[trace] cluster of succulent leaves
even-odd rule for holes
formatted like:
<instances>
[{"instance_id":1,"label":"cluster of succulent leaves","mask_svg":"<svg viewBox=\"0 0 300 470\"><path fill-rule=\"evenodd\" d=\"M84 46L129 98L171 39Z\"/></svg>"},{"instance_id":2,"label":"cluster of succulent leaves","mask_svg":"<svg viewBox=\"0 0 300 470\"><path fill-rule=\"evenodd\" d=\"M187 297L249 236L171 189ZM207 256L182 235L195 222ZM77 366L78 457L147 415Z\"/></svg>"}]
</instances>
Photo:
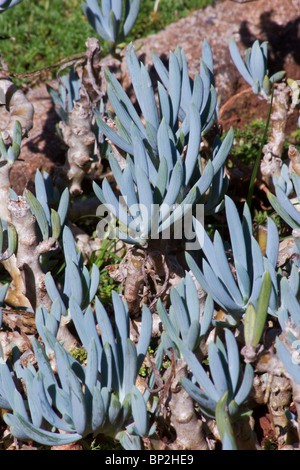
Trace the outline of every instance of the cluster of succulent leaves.
<instances>
[{"instance_id":1,"label":"cluster of succulent leaves","mask_svg":"<svg viewBox=\"0 0 300 470\"><path fill-rule=\"evenodd\" d=\"M186 258L190 271L170 292L170 305L167 309L159 298L157 308L164 327L155 363L160 367L164 355L172 347L177 358L184 358L189 368L189 377L182 379L182 386L197 403L203 414L216 420L224 449L236 449L231 424L245 413L245 403L253 385L254 372L250 364L243 365L234 331L244 322L244 345L256 348L260 342L268 313L278 319L286 340L276 340L278 354L289 374L300 384L300 366L292 360L291 345L300 338L299 275L297 263L291 262L289 278L277 269L279 238L275 223L268 218L266 250L264 254L253 234L253 223L249 207L245 203L241 219L233 201L226 194L227 182L223 169L234 138L232 129L223 141L215 136L210 155L203 168L199 151L202 139L217 121L218 103L214 83L212 54L208 43L204 40L200 71L191 80L184 51L178 48L170 54L168 69L155 54L152 61L160 79L158 83L158 107L148 68L139 62L133 47L128 47L126 58L140 114L113 74L106 70L107 94L113 109L117 132L110 128L99 111L94 110L98 127L109 140L126 154L125 165L122 169L113 155L109 154L109 162L125 205L120 204L107 180L100 186L94 182L94 193L121 223L116 236L129 244L142 245L183 219L186 207L204 203L206 214L214 214L224 208L230 237L230 246L225 246L218 230L211 241L199 220L194 219L194 229L199 241L204 236L200 262L187 253ZM36 173L36 195L25 193L34 215L43 240L52 237L58 240L65 263L63 286L59 289L50 271L45 275L45 284L53 304L49 312L42 304L36 310L36 326L43 345L36 338L31 341L38 366L23 364L21 351L14 345L11 358L6 362L0 357L0 407L10 411L3 416L12 434L19 439L29 439L45 445L61 445L79 440L89 435L105 434L119 440L125 449L141 449L141 437L151 436L155 430L150 418L154 408L149 408L149 390L142 394L136 386L136 379L150 344L152 331L152 314L147 305L143 305L141 328L137 346L130 338L128 305L112 290L114 328L107 310L96 295L100 279L100 270L95 264L88 270L76 245L70 229L65 223L69 200L67 189L59 198L48 176ZM139 7L139 1L125 1L125 18L121 1L102 1L100 9L97 1L87 0L83 10L100 36L114 44L129 30ZM235 65L256 93L269 97L271 85L283 74L268 77L266 44L255 43L248 51L244 63L232 39L230 49ZM283 165L281 176L274 181L275 195L269 197L275 210L295 231L300 227L299 215L289 198L294 190L299 200L299 177L294 173L291 178ZM64 348L57 337L62 319L72 321L87 356L83 364ZM0 245L3 260L17 249L14 228L9 224L0 224ZM208 344L208 371L194 353L215 326L222 329L225 337L218 336ZM65 102L76 98L78 90L77 76L65 83L70 96L52 95L60 105L62 119L67 120ZM193 276L208 295L201 317L198 293ZM226 321L214 320L215 303L224 310ZM8 285L0 289L0 307L4 305ZM17 2L2 2L2 9L12 6ZM52 370L51 357L55 358L57 373ZM20 147L18 127L14 139ZM26 391L26 400L20 390L22 383ZM152 375L148 385L153 386L155 379ZM49 208L56 203L57 210ZM231 264L237 276L232 275Z\"/></svg>"},{"instance_id":2,"label":"cluster of succulent leaves","mask_svg":"<svg viewBox=\"0 0 300 470\"><path fill-rule=\"evenodd\" d=\"M45 445L61 445L73 442L91 434L95 436L101 433L117 438L118 433L122 433L118 437L125 448L133 442L137 449L140 445L139 436L146 436L148 432L152 433L154 429L148 429L148 411L142 394L135 386L136 377L148 348L152 329L152 321L151 312L145 307L143 311L142 328L137 347L129 337L129 314L119 295L115 293L113 298L116 326L115 333L106 311L100 301L96 297L95 314L102 334L99 339L93 312L90 306L83 311L72 295L69 299L69 312L76 326L81 341L87 352L86 367L82 366L61 344L56 337L62 313L60 301L53 302L50 313L42 306L36 310L36 322L39 334L43 339L45 348L34 338L32 344L39 370L30 365L24 367L20 360L21 352L14 347L11 366L14 370L15 381L23 379L28 394L25 402L15 387L9 364L1 360L0 367L1 384L0 401L1 408L12 409L14 414L7 414L4 419L9 426L13 435L21 439L30 439ZM50 353L54 354L57 370L57 376L53 372L49 359ZM135 423L126 427L131 412ZM64 430L65 434L57 434L53 429Z\"/></svg>"},{"instance_id":3,"label":"cluster of succulent leaves","mask_svg":"<svg viewBox=\"0 0 300 470\"><path fill-rule=\"evenodd\" d=\"M1 0L0 3L0 12L2 12L16 5L22 1L23 0Z\"/></svg>"},{"instance_id":4,"label":"cluster of succulent leaves","mask_svg":"<svg viewBox=\"0 0 300 470\"><path fill-rule=\"evenodd\" d=\"M139 12L141 0L114 0L101 0L101 4L99 7L97 0L86 0L82 7L83 11L89 22L98 34L108 45L110 51L114 52L116 45L122 42L129 33L134 25Z\"/></svg>"},{"instance_id":5,"label":"cluster of succulent leaves","mask_svg":"<svg viewBox=\"0 0 300 470\"><path fill-rule=\"evenodd\" d=\"M229 43L229 48L232 59L239 72L248 84L251 85L254 93L259 94L266 98L271 95L272 84L280 80L284 77L285 73L284 71L277 72L270 77L269 76L267 68L268 52L268 44L266 41L260 44L257 39L249 49L248 47L244 61L242 58L234 39L232 37Z\"/></svg>"}]
</instances>

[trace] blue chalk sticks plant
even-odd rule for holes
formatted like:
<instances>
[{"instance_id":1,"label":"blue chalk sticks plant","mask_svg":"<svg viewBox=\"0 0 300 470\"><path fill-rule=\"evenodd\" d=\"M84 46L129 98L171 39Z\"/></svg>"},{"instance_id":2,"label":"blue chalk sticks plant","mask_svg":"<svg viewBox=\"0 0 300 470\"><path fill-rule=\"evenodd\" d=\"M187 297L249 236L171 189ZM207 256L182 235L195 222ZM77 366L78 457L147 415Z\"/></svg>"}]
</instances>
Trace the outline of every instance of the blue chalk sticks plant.
<instances>
[{"instance_id":1,"label":"blue chalk sticks plant","mask_svg":"<svg viewBox=\"0 0 300 470\"><path fill-rule=\"evenodd\" d=\"M285 100L287 112L300 104L296 83L281 71L268 76L268 43L256 40L243 58L233 38L228 45L234 65L254 92L270 105L262 146L253 165L247 200L241 205L230 187L230 169L226 165L235 138L232 127L222 136L212 50L204 39L199 71L191 78L185 51L177 47L165 62L153 52L152 59L158 82L153 83L148 65L141 62L133 43L129 44L124 55L133 87L131 96L113 72L102 66L99 38L88 38L85 53L60 80L58 88L47 87L60 119L57 131L67 145L66 163L57 177L37 169L33 189L17 194L10 185L10 170L22 156L22 144L33 126L33 106L7 75L0 79L0 105L5 105L11 118L0 136L0 402L3 424L21 447L24 440L47 449L71 444L85 446L111 439L125 450L161 449L164 441L164 450L262 450L263 444L256 433L254 409L267 406L274 425L275 444L279 449L299 446L300 407L299 396L300 379L299 354L300 335L299 276L300 236L299 197L299 150L293 145L289 149L290 166L283 162L284 116L279 140L272 122L281 98ZM118 48L135 24L141 5L140 0L85 0L81 9L101 40L106 42L112 55L120 59ZM272 211L268 212L262 238L258 237L252 207L257 175L265 182L269 204L286 225L287 240L282 241ZM105 274L117 283L105 305L100 301L101 280ZM111 239L126 252L120 256L105 249ZM83 247L99 240L92 256L78 246L83 235ZM19 1L0 1L0 13L16 5ZM96 261L101 250L101 271ZM271 126L271 136L267 142L267 127ZM98 206L96 214L90 208Z\"/></svg>"}]
</instances>

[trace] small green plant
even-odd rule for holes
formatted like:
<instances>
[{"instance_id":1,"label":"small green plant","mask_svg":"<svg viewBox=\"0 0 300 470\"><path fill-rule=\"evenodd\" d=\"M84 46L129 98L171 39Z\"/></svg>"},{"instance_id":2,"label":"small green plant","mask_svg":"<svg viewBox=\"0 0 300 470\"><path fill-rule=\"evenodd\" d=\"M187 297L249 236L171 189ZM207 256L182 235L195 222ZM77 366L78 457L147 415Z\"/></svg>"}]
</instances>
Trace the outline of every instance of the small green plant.
<instances>
[{"instance_id":1,"label":"small green plant","mask_svg":"<svg viewBox=\"0 0 300 470\"><path fill-rule=\"evenodd\" d=\"M170 53L167 65L154 53L152 59L159 78L156 92L147 65L140 63L132 44L127 47L126 59L140 113L112 72L105 70L111 118L85 94L78 76L70 75L67 82L69 106L65 107L64 87L52 96L60 106L60 116L67 124L68 118L78 134L78 120L66 112L78 110L85 101L88 112L80 124L90 131L94 120L109 143L110 154L107 160L115 183L101 177L92 184L103 210L96 232L108 227L116 232L105 231L101 244L88 261L75 243L76 224L69 217L69 197L76 197L70 187L55 188L48 174L36 171L35 191L25 190L22 197L7 187L3 205L10 217L0 220L0 261L14 280L0 287L0 407L6 410L3 418L14 438L38 442L45 446L60 445L81 441L84 448L140 450L145 446L155 446L153 439L176 434L172 442L168 439L170 449L208 449L212 444L227 450L263 448L263 442L258 443L249 417L256 406L267 404L277 435L278 447L290 441L290 425L299 430L300 338L300 225L299 212L300 178L296 170L300 156L295 146L288 148L293 171L281 162L285 134L280 121L280 145L275 146L276 126L272 126L271 106L266 124L254 124L262 133L255 142L253 128L246 128L237 140L237 158L247 165L254 164L247 202L240 208L231 197L225 165L234 141L233 129L221 140L218 123L218 105L211 47L204 39L199 73L190 78L185 52L179 48ZM229 46L234 62L255 93L277 106L284 95L287 114L291 97L294 108L299 105L299 87L295 80L274 84L284 73L269 77L267 67L267 44L256 41L243 59L232 39ZM107 41L112 51L132 25L140 5L140 1L86 0L84 8L90 22ZM11 119L16 117L6 90L12 90L29 112L28 126L19 125L12 119L7 140L0 141L2 169L14 164L22 145L22 138L32 127L32 107L8 80L0 80L1 103L8 106ZM269 199L275 211L252 215L251 202L258 165L270 191ZM18 287L19 308L24 316L33 314L35 331L27 339L9 302L13 286ZM293 252L283 266L278 263L281 246L278 227L271 215L285 220ZM198 245L188 248L186 232L176 239L176 230L184 224L188 213L191 232ZM53 271L50 257L53 252L62 259L58 277ZM93 45L99 72L100 42L90 39L87 48ZM256 238L256 224L264 224L265 244ZM95 134L83 150L89 161L90 147L100 135ZM192 217L200 206L204 210L203 218ZM18 330L26 345L17 346ZM293 400L297 414L287 412ZM171 2L160 0L159 11ZM146 378L146 387L141 387L139 375ZM13 6L17 2L1 3L2 8ZM119 253L119 245L127 247L125 255ZM54 15L49 1L42 4ZM6 318L12 309L14 316L10 323ZM209 217L209 232L205 224L204 215ZM89 227L89 235L95 235L95 227ZM88 202L85 193L80 202Z\"/></svg>"},{"instance_id":2,"label":"small green plant","mask_svg":"<svg viewBox=\"0 0 300 470\"><path fill-rule=\"evenodd\" d=\"M248 166L250 166L254 164L262 142L264 131L266 125L265 121L253 120L250 124L246 124L243 129L237 128L235 132L235 135L229 158L227 163L229 167L236 166L235 161L230 159L231 155L236 159L241 162Z\"/></svg>"}]
</instances>

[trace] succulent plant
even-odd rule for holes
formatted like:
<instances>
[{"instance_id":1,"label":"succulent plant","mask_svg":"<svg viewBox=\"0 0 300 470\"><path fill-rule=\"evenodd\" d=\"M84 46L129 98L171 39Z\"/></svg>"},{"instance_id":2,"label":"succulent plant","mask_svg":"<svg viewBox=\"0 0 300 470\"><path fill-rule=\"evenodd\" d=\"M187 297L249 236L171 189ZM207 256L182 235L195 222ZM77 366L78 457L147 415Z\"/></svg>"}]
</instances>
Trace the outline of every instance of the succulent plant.
<instances>
[{"instance_id":1,"label":"succulent plant","mask_svg":"<svg viewBox=\"0 0 300 470\"><path fill-rule=\"evenodd\" d=\"M200 222L195 220L195 231L198 237L204 237L202 248L204 256L202 263L202 271L188 252L186 258L189 266L197 280L205 291L211 294L216 303L228 313L228 321L237 322L245 311L249 302L256 306L263 278L265 272L269 271L272 281L272 287L268 312L276 311L278 306L278 287L276 271L276 267L278 256L279 238L276 226L272 219L268 218L268 231L266 253L264 257L258 243L252 233L252 220L247 204L244 205L243 218L241 223L237 209L234 203L229 197L225 195L225 204L226 216L231 242L232 263L236 274L236 281L233 275L219 231L215 231L213 241L211 241Z\"/></svg>"},{"instance_id":2,"label":"succulent plant","mask_svg":"<svg viewBox=\"0 0 300 470\"><path fill-rule=\"evenodd\" d=\"M40 333L54 353L58 376L53 371L45 350L38 340L33 339L32 345L38 365L37 370L30 364L25 367L20 363L20 351L14 350L13 366L16 379L23 379L26 387L27 400L22 399L22 395L16 388L8 365L1 359L0 370L0 406L14 412L6 414L4 418L13 435L22 440L30 439L45 445L61 445L76 441L89 434L95 435L102 433L115 437L129 425L128 434L136 437L129 442L138 446L137 437L148 434L148 417L146 405L143 396L135 386L135 380L148 348L151 336L152 322L151 314L146 306L143 310L143 316L141 333L137 347L129 338L129 320L127 308L117 293L113 293L113 300L116 328L114 332L107 313L100 301L96 298L95 313L101 333L99 338L92 309L88 308L84 314L74 298L70 297L70 311L84 346L87 346L87 362L85 366L79 363L57 340L49 319L38 323ZM120 441L130 444L123 433ZM57 315L57 309L45 315ZM59 429L64 430L63 434L55 432ZM40 310L39 315L43 316L45 312Z\"/></svg>"},{"instance_id":3,"label":"succulent plant","mask_svg":"<svg viewBox=\"0 0 300 470\"><path fill-rule=\"evenodd\" d=\"M109 161L121 193L125 207L118 201L106 179L103 181L102 188L94 183L94 190L97 196L104 205L109 205L109 210L118 218L126 230L129 226L135 235L117 230L117 236L126 242L144 245L149 238L153 238L183 218L186 211L197 202L203 202L205 193L211 184L214 188L214 192L208 200L208 208L212 211L222 198L224 190L223 166L233 141L233 130L229 131L223 142L218 138L215 139L212 156L202 171L199 161L199 153L202 127L199 106L203 99L203 87L195 85L190 97L189 110L183 124L178 128L180 98L183 88L178 60L175 54L171 55L177 67L171 65L172 59L170 59L170 73L174 74L174 89L170 92L171 100L166 99L166 91L163 86L159 87L161 107L158 112L153 89L147 68L143 64L139 64L134 49L130 46L127 53L127 60L137 98L145 119L144 125L126 93L113 75L107 71L106 76L108 82L107 93L116 114L115 121L119 133L115 132L102 120L96 116L99 127L109 140L128 154L122 170L114 157L110 156ZM215 104L205 118L210 121L215 111ZM182 153L184 145L188 146L182 162ZM177 204L173 213L172 209Z\"/></svg>"},{"instance_id":4,"label":"succulent plant","mask_svg":"<svg viewBox=\"0 0 300 470\"><path fill-rule=\"evenodd\" d=\"M269 77L269 73L267 69L268 49L268 44L266 41L260 44L258 40L253 43L252 47L247 49L244 62L241 56L235 41L232 37L229 43L229 49L234 63L239 72L248 84L252 86L253 92L267 98L271 95L271 88L272 84L282 79L285 75L285 71L278 72Z\"/></svg>"},{"instance_id":5,"label":"succulent plant","mask_svg":"<svg viewBox=\"0 0 300 470\"><path fill-rule=\"evenodd\" d=\"M238 418L241 411L240 407L244 405L252 387L254 375L253 368L248 362L242 372L241 367L238 347L234 335L229 329L225 328L225 346L218 336L216 340L209 343L208 348L209 376L192 351L184 346L181 342L179 343L182 354L187 364L191 371L192 379L183 378L181 383L190 396L197 402L202 413L207 416L214 418L218 402L227 392L226 403L230 419L234 420Z\"/></svg>"},{"instance_id":6,"label":"succulent plant","mask_svg":"<svg viewBox=\"0 0 300 470\"><path fill-rule=\"evenodd\" d=\"M83 11L89 22L101 38L106 41L110 50L114 52L117 44L121 43L129 33L133 26L139 13L140 5L140 0L101 0L101 7L96 0L86 0L82 7Z\"/></svg>"}]
</instances>

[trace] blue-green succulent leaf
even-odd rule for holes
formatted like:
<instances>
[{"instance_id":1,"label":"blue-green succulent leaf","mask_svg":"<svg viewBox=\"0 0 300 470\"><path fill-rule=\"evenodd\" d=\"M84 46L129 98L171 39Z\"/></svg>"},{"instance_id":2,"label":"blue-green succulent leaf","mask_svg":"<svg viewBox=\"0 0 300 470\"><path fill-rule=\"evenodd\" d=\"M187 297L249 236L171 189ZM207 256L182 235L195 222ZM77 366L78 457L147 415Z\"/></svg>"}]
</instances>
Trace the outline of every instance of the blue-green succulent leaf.
<instances>
[{"instance_id":1,"label":"blue-green succulent leaf","mask_svg":"<svg viewBox=\"0 0 300 470\"><path fill-rule=\"evenodd\" d=\"M140 1L142 0L131 0L129 9L127 8L128 13L126 15L123 27L123 32L125 38L129 33L133 26L137 18L139 11L140 5ZM126 0L126 4L128 4L128 0Z\"/></svg>"},{"instance_id":2,"label":"blue-green succulent leaf","mask_svg":"<svg viewBox=\"0 0 300 470\"><path fill-rule=\"evenodd\" d=\"M189 182L194 171L197 160L199 154L201 138L201 122L199 113L195 105L191 102L189 114L190 118L190 129L189 138L186 156L185 161L185 185L187 186Z\"/></svg>"},{"instance_id":3,"label":"blue-green succulent leaf","mask_svg":"<svg viewBox=\"0 0 300 470\"><path fill-rule=\"evenodd\" d=\"M105 418L105 409L101 392L97 387L94 387L92 401L92 415L91 426L94 433L101 428Z\"/></svg>"},{"instance_id":4,"label":"blue-green succulent leaf","mask_svg":"<svg viewBox=\"0 0 300 470\"><path fill-rule=\"evenodd\" d=\"M215 342L210 342L208 348L208 358L210 366L210 370L214 385L219 396L222 396L228 389L228 383L226 374L223 363L221 359L219 350Z\"/></svg>"}]
</instances>

